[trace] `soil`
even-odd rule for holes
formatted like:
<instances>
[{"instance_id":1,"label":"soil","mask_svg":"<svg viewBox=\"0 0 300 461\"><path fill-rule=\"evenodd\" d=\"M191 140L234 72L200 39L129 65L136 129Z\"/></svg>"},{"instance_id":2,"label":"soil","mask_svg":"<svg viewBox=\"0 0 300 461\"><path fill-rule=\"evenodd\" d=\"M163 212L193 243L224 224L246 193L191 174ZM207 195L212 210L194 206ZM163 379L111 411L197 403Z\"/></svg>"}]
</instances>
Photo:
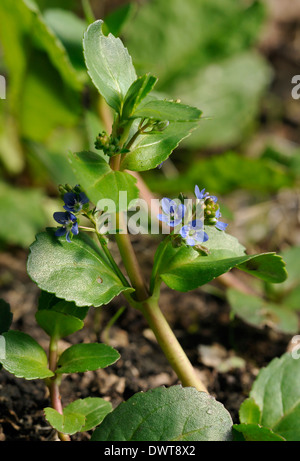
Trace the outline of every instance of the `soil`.
<instances>
[{"instance_id":1,"label":"soil","mask_svg":"<svg viewBox=\"0 0 300 461\"><path fill-rule=\"evenodd\" d=\"M209 391L230 413L234 423L238 423L238 409L247 396L260 369L265 366L275 357L281 356L288 348L290 337L275 332L267 327L261 330L247 325L237 318L231 319L229 306L223 294L223 288L217 284L187 293L174 293L164 285L162 290L161 307L174 332ZM88 373L66 375L62 381L61 390L63 407L76 399L91 396L106 398L115 407L135 393L163 385L170 386L179 383L140 313L132 308L127 307L109 331L109 343L120 352L120 360L106 369ZM300 15L299 0L293 0L293 10L289 0L267 0L273 10L270 22L259 47L273 66L275 74L272 90L282 105L282 123L274 123L267 108L263 108L261 135L276 134L282 139L299 144L299 102L291 100L289 83L292 75L299 74L299 47ZM48 392L43 381L18 379L4 370L0 371L0 441L56 441L56 434L44 418L43 409L50 404ZM30 334L48 351L48 338L35 322L35 315L39 290L26 273L27 251L17 248L7 248L0 255L0 297L9 302L14 316L12 328ZM112 316L126 303L119 296L105 308L89 310L84 329L60 342L64 349L71 343L101 341L108 339L104 335L105 327ZM147 274L151 265L156 242L147 239L142 243L137 239L136 246L143 269ZM296 243L289 240L292 229L289 225L287 232L276 243L279 249L286 243ZM91 432L72 435L74 441L89 440ZM222 369L225 362L228 366Z\"/></svg>"}]
</instances>

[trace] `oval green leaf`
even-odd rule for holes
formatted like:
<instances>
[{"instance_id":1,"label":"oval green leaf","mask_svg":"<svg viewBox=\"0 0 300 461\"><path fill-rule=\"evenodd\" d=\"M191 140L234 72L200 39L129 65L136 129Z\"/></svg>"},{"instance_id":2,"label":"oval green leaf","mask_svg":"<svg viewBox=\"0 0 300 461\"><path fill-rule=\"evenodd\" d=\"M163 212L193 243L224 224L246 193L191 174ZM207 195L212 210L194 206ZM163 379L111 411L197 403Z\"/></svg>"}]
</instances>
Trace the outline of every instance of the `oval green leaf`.
<instances>
[{"instance_id":1,"label":"oval green leaf","mask_svg":"<svg viewBox=\"0 0 300 461\"><path fill-rule=\"evenodd\" d=\"M69 244L64 237L57 238L54 234L54 229L49 229L48 231L38 234L35 242L31 245L27 265L27 270L29 275L37 284L42 290L54 293L60 298L75 302L77 306L89 306L93 305L96 307L107 303L113 298L126 289L112 269L108 264L104 255L94 242L86 235L81 233L73 239Z\"/></svg>"},{"instance_id":2,"label":"oval green leaf","mask_svg":"<svg viewBox=\"0 0 300 461\"><path fill-rule=\"evenodd\" d=\"M121 404L105 418L101 425L95 430L92 436L92 441L212 441L226 441L231 440L232 419L221 403L217 402L214 398L203 392L199 392L194 388L183 388L179 385L168 388L157 388L144 393L137 393L126 402Z\"/></svg>"},{"instance_id":3,"label":"oval green leaf","mask_svg":"<svg viewBox=\"0 0 300 461\"><path fill-rule=\"evenodd\" d=\"M53 376L53 372L48 369L48 363L47 356L43 348L29 335L18 331L11 330L3 334L5 341L5 357L0 359L4 369L5 369L19 378L24 378L28 380L35 379L42 379Z\"/></svg>"},{"instance_id":4,"label":"oval green leaf","mask_svg":"<svg viewBox=\"0 0 300 461\"><path fill-rule=\"evenodd\" d=\"M113 348L105 344L93 343L88 343L86 344L77 344L70 347L63 352L58 361L56 372L61 374L64 373L74 373L92 371L109 366L116 362L120 358L120 354Z\"/></svg>"},{"instance_id":5,"label":"oval green leaf","mask_svg":"<svg viewBox=\"0 0 300 461\"><path fill-rule=\"evenodd\" d=\"M120 39L115 37L110 32L107 37L102 33L103 20L98 20L90 25L84 35L83 43L85 60L88 72L94 84L109 106L111 106L116 112L120 112L127 92L132 83L136 80L137 76L130 55Z\"/></svg>"},{"instance_id":6,"label":"oval green leaf","mask_svg":"<svg viewBox=\"0 0 300 461\"><path fill-rule=\"evenodd\" d=\"M58 339L60 339L70 335L83 328L85 322L73 316L50 310L39 310L36 314L36 318L37 322L49 336Z\"/></svg>"}]
</instances>

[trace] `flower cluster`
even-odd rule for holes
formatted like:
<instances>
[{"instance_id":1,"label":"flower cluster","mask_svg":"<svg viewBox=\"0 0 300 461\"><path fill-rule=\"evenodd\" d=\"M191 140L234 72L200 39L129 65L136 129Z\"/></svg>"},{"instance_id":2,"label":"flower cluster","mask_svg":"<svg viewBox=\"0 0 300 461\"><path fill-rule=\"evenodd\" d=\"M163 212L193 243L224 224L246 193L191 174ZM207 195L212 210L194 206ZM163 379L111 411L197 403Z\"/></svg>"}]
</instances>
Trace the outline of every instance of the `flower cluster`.
<instances>
[{"instance_id":1,"label":"flower cluster","mask_svg":"<svg viewBox=\"0 0 300 461\"><path fill-rule=\"evenodd\" d=\"M163 198L161 202L162 213L158 215L158 219L172 228L177 228L177 232L188 246L201 246L201 244L207 241L209 237L205 231L204 226L213 226L222 231L226 230L227 224L221 221L220 222L221 214L218 203L217 202L218 200L216 196L211 195L203 189L201 191L197 185L195 188L196 204L192 210L182 202L186 202L182 196L179 202L168 198ZM188 223L184 225L184 219Z\"/></svg>"},{"instance_id":2,"label":"flower cluster","mask_svg":"<svg viewBox=\"0 0 300 461\"><path fill-rule=\"evenodd\" d=\"M60 236L66 235L66 241L71 242L72 235L78 235L79 231L78 224L78 219L76 215L80 213L88 208L89 200L85 194L78 185L73 188L67 185L65 186L60 186L60 190L64 203L63 208L67 211L63 212L56 212L52 215L55 221L62 225L56 230L55 235L59 237Z\"/></svg>"}]
</instances>

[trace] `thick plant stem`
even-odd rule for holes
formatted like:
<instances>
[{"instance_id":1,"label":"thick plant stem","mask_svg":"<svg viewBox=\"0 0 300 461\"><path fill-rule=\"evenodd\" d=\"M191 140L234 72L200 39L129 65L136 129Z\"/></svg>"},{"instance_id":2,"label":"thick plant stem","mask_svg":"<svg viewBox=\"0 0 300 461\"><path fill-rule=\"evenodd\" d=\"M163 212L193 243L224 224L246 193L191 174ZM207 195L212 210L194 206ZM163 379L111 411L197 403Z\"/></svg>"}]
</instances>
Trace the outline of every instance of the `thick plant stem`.
<instances>
[{"instance_id":1,"label":"thick plant stem","mask_svg":"<svg viewBox=\"0 0 300 461\"><path fill-rule=\"evenodd\" d=\"M161 311L157 301L150 298L149 300L143 303L140 309L154 333L159 344L167 359L184 387L194 387L199 391L208 392L206 388L196 374L195 370L182 348L169 325L162 312Z\"/></svg>"},{"instance_id":2,"label":"thick plant stem","mask_svg":"<svg viewBox=\"0 0 300 461\"><path fill-rule=\"evenodd\" d=\"M54 376L48 380L48 386L50 394L51 405L58 413L63 414L63 411L61 402L61 398L59 390L59 379L55 373ZM57 366L57 361L58 351L57 353L58 346L56 338L52 337L50 340L49 353L49 368L54 374ZM70 437L66 434L58 432L58 436L61 441L70 441Z\"/></svg>"}]
</instances>

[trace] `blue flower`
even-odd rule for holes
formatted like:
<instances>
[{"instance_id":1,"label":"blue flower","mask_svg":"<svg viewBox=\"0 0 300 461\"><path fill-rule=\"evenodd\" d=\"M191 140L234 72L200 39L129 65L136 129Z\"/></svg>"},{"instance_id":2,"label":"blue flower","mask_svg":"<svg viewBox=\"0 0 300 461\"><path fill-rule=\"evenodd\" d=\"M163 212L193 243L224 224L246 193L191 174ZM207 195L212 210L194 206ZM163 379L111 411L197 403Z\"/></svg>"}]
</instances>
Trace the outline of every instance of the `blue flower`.
<instances>
[{"instance_id":1,"label":"blue flower","mask_svg":"<svg viewBox=\"0 0 300 461\"><path fill-rule=\"evenodd\" d=\"M76 213L80 212L83 206L84 205L89 202L89 200L83 191L78 193L74 192L68 192L64 194L63 199L65 203L64 209L72 213Z\"/></svg>"},{"instance_id":2,"label":"blue flower","mask_svg":"<svg viewBox=\"0 0 300 461\"><path fill-rule=\"evenodd\" d=\"M220 219L221 215L219 208L216 212L215 217L217 218L217 223L216 221L215 227L220 230L223 231L227 228L228 224L220 221L218 219L219 217Z\"/></svg>"},{"instance_id":3,"label":"blue flower","mask_svg":"<svg viewBox=\"0 0 300 461\"><path fill-rule=\"evenodd\" d=\"M195 189L195 193L196 197L200 200L204 200L208 198L211 198L215 203L218 200L216 196L211 195L207 192L205 192L205 188L200 191L199 187L196 184Z\"/></svg>"},{"instance_id":4,"label":"blue flower","mask_svg":"<svg viewBox=\"0 0 300 461\"><path fill-rule=\"evenodd\" d=\"M188 246L193 246L207 241L209 237L203 228L203 222L200 220L193 220L188 224L182 227L180 231L180 235L184 238Z\"/></svg>"},{"instance_id":5,"label":"blue flower","mask_svg":"<svg viewBox=\"0 0 300 461\"><path fill-rule=\"evenodd\" d=\"M74 235L78 235L79 232L77 219L75 215L68 211L64 212L56 212L53 214L53 218L60 224L62 224L62 227L58 228L55 233L56 236L62 236L66 234L66 239L69 243L71 242L70 235L71 232Z\"/></svg>"},{"instance_id":6,"label":"blue flower","mask_svg":"<svg viewBox=\"0 0 300 461\"><path fill-rule=\"evenodd\" d=\"M162 208L163 213L158 215L158 219L166 223L171 227L174 227L181 223L184 217L186 210L186 208L182 203L178 204L174 201L168 198L163 198L161 202Z\"/></svg>"}]
</instances>

